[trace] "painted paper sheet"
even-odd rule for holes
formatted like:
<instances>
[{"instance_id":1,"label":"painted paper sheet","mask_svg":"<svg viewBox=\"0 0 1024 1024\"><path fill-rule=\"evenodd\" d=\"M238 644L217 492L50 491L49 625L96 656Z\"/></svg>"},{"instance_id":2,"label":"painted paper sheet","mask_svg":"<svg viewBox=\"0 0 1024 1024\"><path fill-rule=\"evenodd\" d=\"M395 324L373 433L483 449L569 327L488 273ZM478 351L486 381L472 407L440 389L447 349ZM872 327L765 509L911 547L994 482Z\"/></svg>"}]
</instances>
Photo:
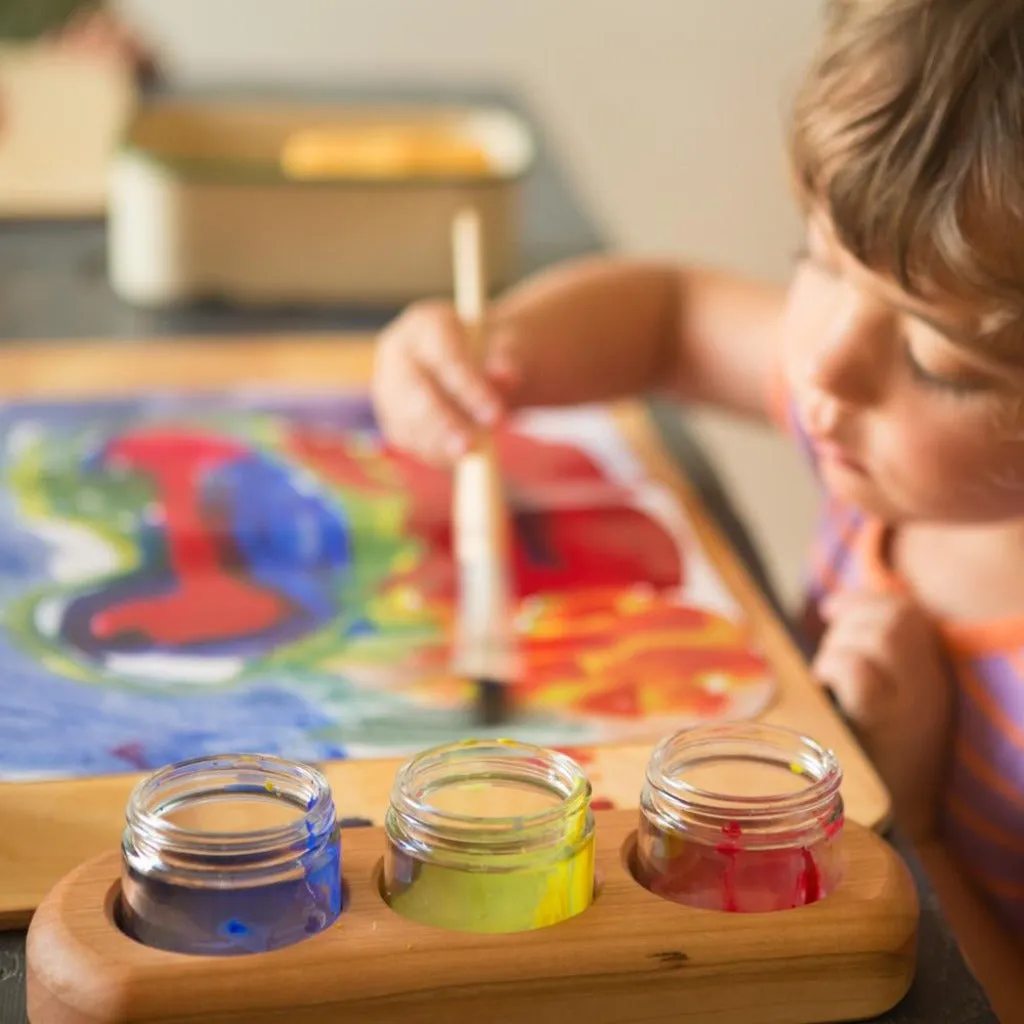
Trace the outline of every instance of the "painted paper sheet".
<instances>
[{"instance_id":1,"label":"painted paper sheet","mask_svg":"<svg viewBox=\"0 0 1024 1024\"><path fill-rule=\"evenodd\" d=\"M454 584L450 531L450 477L385 447L365 395L247 394L149 395L119 401L5 405L0 415L0 780L84 776L151 768L204 753L247 750L307 760L402 755L451 739L488 734L475 723L472 687L448 671ZM524 672L515 689L514 716L496 732L554 747L654 740L683 724L756 715L772 697L773 681L747 635L737 608L702 551L673 492L652 480L605 409L526 413L501 434L499 448L514 515L514 560Z\"/></svg>"}]
</instances>

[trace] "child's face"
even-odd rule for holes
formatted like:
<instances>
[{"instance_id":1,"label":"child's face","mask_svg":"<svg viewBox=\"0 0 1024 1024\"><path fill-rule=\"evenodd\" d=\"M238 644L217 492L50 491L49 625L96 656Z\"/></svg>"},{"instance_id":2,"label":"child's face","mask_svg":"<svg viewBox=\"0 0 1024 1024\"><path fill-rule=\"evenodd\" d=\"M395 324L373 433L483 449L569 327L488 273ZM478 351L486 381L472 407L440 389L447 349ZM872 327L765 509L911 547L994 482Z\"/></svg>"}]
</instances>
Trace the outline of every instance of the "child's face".
<instances>
[{"instance_id":1,"label":"child's face","mask_svg":"<svg viewBox=\"0 0 1024 1024\"><path fill-rule=\"evenodd\" d=\"M785 325L789 385L804 428L814 443L824 481L836 496L892 521L987 522L1024 515L1024 339L1000 339L986 343L986 326L975 310L951 303L926 304L905 294L893 281L871 272L838 246L826 222L811 223L807 252L790 287ZM1016 364L1012 361L1014 341L1020 349Z\"/></svg>"}]
</instances>

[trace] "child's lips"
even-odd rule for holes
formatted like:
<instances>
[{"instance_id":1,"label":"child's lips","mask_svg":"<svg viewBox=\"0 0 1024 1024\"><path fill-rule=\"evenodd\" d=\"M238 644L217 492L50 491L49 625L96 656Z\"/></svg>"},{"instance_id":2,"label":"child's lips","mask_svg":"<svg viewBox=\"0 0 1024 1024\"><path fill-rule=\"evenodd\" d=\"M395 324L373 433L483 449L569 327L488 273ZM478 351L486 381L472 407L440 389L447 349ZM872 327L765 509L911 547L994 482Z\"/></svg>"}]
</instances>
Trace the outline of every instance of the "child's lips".
<instances>
[{"instance_id":1,"label":"child's lips","mask_svg":"<svg viewBox=\"0 0 1024 1024\"><path fill-rule=\"evenodd\" d=\"M836 465L860 475L867 475L867 468L864 463L855 457L848 448L835 441L827 439L812 439L812 443L816 455L819 461Z\"/></svg>"},{"instance_id":2,"label":"child's lips","mask_svg":"<svg viewBox=\"0 0 1024 1024\"><path fill-rule=\"evenodd\" d=\"M822 405L809 401L799 405L799 417L802 428L813 450L815 457L820 464L829 464L862 476L868 475L866 464L854 454L853 449L840 438L844 435L849 438L851 425L845 418L837 418L835 414L823 415Z\"/></svg>"}]
</instances>

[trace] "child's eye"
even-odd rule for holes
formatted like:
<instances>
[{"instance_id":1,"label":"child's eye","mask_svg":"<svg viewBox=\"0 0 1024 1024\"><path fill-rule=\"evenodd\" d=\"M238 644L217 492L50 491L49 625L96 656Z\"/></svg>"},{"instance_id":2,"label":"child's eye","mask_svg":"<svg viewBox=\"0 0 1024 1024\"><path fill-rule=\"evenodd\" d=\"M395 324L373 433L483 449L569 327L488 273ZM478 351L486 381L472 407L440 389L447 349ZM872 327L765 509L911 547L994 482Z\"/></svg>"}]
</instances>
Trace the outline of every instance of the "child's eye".
<instances>
[{"instance_id":1,"label":"child's eye","mask_svg":"<svg viewBox=\"0 0 1024 1024\"><path fill-rule=\"evenodd\" d=\"M906 362L915 380L925 386L957 395L971 395L986 391L989 386L989 382L977 376L953 376L933 373L928 370L915 358L912 348L909 344L904 343L903 349Z\"/></svg>"}]
</instances>

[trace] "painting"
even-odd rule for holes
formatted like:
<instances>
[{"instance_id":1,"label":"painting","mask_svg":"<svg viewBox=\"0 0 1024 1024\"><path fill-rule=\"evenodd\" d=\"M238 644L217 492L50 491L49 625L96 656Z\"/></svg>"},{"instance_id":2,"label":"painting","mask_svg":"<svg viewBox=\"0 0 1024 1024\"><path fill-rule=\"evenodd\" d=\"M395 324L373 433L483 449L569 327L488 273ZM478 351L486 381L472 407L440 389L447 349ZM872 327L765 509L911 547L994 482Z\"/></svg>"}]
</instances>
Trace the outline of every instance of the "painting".
<instances>
[{"instance_id":1,"label":"painting","mask_svg":"<svg viewBox=\"0 0 1024 1024\"><path fill-rule=\"evenodd\" d=\"M510 503L522 678L515 682L512 719L488 731L473 719L473 686L448 668L455 588L450 527L451 475L390 449L378 432L366 394L234 391L203 394L149 394L109 400L9 404L0 413L0 781L78 777L147 769L211 752L257 751L305 760L399 756L454 739L496 733L560 748L650 741L687 724L755 716L770 702L775 686L734 602L698 542L676 493L650 475L608 409L537 410L521 415L499 433L498 448Z\"/></svg>"}]
</instances>

